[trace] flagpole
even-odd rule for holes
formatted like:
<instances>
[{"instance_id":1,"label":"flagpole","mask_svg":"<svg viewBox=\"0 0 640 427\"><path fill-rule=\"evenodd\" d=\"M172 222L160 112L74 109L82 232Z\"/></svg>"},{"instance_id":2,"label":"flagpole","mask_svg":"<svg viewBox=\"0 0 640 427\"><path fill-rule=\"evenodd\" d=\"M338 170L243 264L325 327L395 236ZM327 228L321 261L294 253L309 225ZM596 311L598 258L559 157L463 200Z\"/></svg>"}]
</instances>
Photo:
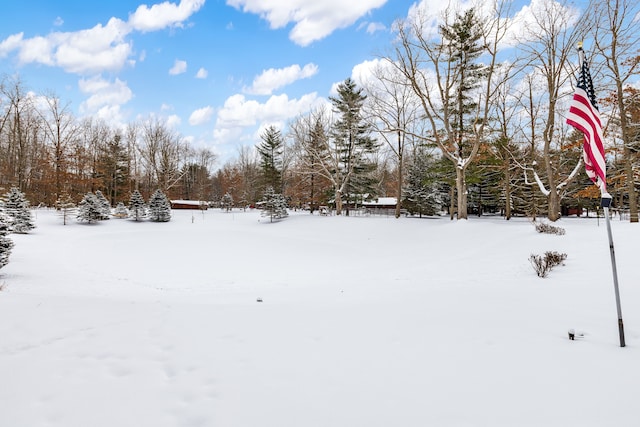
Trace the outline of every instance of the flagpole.
<instances>
[{"instance_id":1,"label":"flagpole","mask_svg":"<svg viewBox=\"0 0 640 427\"><path fill-rule=\"evenodd\" d=\"M601 199L601 206L604 210L608 236L612 269L616 304L618 320L618 324L620 347L625 347L625 340L621 306L619 291L617 271L614 246L610 222L609 208L613 197L607 193L603 193Z\"/></svg>"},{"instance_id":2,"label":"flagpole","mask_svg":"<svg viewBox=\"0 0 640 427\"><path fill-rule=\"evenodd\" d=\"M602 169L601 173L596 173L587 171L590 176L599 187L601 192L601 206L604 211L609 243L611 261L618 321L618 326L620 343L620 347L625 347L625 339L619 291L617 271L614 246L610 222L609 208L612 201L612 197L606 190L606 177L604 172L606 165L604 155L604 147L601 145L599 149L601 155ZM583 43L579 41L578 45L579 63L582 74L584 71L583 67L585 59L583 48ZM598 116L597 111L597 107L596 103L590 76L587 71L589 83L591 93L586 95L593 97L589 103L594 105L595 115ZM585 165L589 159L592 164L591 157L585 158ZM600 126L599 116L596 121ZM583 79L585 77L581 74Z\"/></svg>"}]
</instances>

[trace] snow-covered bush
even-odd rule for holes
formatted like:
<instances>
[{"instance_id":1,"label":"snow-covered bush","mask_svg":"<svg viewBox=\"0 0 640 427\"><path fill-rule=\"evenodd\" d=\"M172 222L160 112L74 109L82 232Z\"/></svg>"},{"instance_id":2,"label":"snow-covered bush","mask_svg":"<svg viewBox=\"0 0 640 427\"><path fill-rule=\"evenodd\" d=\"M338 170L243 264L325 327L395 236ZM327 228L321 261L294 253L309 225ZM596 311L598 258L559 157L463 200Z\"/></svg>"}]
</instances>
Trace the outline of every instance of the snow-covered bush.
<instances>
[{"instance_id":1,"label":"snow-covered bush","mask_svg":"<svg viewBox=\"0 0 640 427\"><path fill-rule=\"evenodd\" d=\"M566 230L560 227L554 226L544 222L539 222L541 223L535 223L535 227L537 232L547 234L564 235Z\"/></svg>"},{"instance_id":2,"label":"snow-covered bush","mask_svg":"<svg viewBox=\"0 0 640 427\"><path fill-rule=\"evenodd\" d=\"M546 277L553 267L560 265L567 259L567 253L559 253L555 251L546 251L544 256L532 254L529 259L532 266L536 272L539 277Z\"/></svg>"}]
</instances>

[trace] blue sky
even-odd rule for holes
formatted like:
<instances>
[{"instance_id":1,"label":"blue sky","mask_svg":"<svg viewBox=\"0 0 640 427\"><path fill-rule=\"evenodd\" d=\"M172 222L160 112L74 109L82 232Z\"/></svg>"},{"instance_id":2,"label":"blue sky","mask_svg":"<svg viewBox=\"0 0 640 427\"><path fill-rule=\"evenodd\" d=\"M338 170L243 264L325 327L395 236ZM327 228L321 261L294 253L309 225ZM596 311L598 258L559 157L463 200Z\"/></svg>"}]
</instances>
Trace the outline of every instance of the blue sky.
<instances>
[{"instance_id":1,"label":"blue sky","mask_svg":"<svg viewBox=\"0 0 640 427\"><path fill-rule=\"evenodd\" d=\"M41 94L55 94L68 103L77 117L94 116L118 125L155 116L167 121L195 146L210 146L223 159L233 157L239 144L256 144L261 129L271 124L281 126L319 103L325 102L335 84L351 76L355 67L373 59L390 46L390 25L396 19L406 17L413 2L408 0L324 0L318 3L302 0L176 0L146 4L133 0L120 0L107 2L28 0L5 4L0 19L0 74L19 76L28 90Z\"/></svg>"},{"instance_id":2,"label":"blue sky","mask_svg":"<svg viewBox=\"0 0 640 427\"><path fill-rule=\"evenodd\" d=\"M90 116L104 120L113 127L153 118L165 121L196 148L209 147L219 156L218 167L237 156L239 146L256 146L265 127L274 125L284 130L289 122L326 102L336 85L351 76L359 84L379 57L389 50L393 36L390 27L395 20L407 18L413 8L420 8L435 16L448 4L443 0L168 0L145 4L138 0L116 0L97 2L82 0L25 0L5 2L0 17L0 76L19 76L26 88L37 93L58 96L78 118ZM516 0L514 28L532 27L531 17L537 7L543 10L544 0ZM472 0L453 1L461 8L470 5Z\"/></svg>"}]
</instances>

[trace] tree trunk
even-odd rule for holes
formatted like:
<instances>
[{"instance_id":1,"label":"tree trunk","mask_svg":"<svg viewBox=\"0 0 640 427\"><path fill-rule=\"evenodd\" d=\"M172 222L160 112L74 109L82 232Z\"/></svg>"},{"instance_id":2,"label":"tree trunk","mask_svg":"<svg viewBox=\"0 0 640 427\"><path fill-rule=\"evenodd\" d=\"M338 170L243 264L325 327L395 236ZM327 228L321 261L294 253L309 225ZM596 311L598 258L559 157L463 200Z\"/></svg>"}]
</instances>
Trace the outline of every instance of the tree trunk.
<instances>
[{"instance_id":1,"label":"tree trunk","mask_svg":"<svg viewBox=\"0 0 640 427\"><path fill-rule=\"evenodd\" d=\"M457 202L457 219L468 219L467 210L467 189L466 182L465 169L457 166L456 171L456 180Z\"/></svg>"},{"instance_id":2,"label":"tree trunk","mask_svg":"<svg viewBox=\"0 0 640 427\"><path fill-rule=\"evenodd\" d=\"M452 185L450 188L450 205L449 210L450 216L450 220L454 220L455 204L455 187Z\"/></svg>"},{"instance_id":3,"label":"tree trunk","mask_svg":"<svg viewBox=\"0 0 640 427\"><path fill-rule=\"evenodd\" d=\"M341 215L342 213L342 204L341 193L340 191L336 191L335 194L336 214L337 215Z\"/></svg>"},{"instance_id":4,"label":"tree trunk","mask_svg":"<svg viewBox=\"0 0 640 427\"><path fill-rule=\"evenodd\" d=\"M505 219L510 220L512 214L511 211L511 186L510 181L509 162L507 162L507 166L505 172Z\"/></svg>"},{"instance_id":5,"label":"tree trunk","mask_svg":"<svg viewBox=\"0 0 640 427\"><path fill-rule=\"evenodd\" d=\"M548 197L548 216L547 214L549 220L554 222L560 219L561 215L560 214L560 198L554 186L550 190Z\"/></svg>"},{"instance_id":6,"label":"tree trunk","mask_svg":"<svg viewBox=\"0 0 640 427\"><path fill-rule=\"evenodd\" d=\"M403 167L403 157L401 151L398 156L398 168L397 187L396 192L397 190L397 199L395 211L395 218L399 218L401 214L402 189Z\"/></svg>"}]
</instances>

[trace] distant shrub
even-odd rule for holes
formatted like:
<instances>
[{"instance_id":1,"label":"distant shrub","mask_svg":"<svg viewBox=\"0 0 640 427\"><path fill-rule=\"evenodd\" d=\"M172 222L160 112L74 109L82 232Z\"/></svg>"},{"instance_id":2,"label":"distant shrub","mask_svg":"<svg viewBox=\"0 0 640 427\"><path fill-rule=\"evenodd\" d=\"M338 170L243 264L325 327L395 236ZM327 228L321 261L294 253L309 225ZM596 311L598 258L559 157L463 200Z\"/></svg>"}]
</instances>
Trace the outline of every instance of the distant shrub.
<instances>
[{"instance_id":1,"label":"distant shrub","mask_svg":"<svg viewBox=\"0 0 640 427\"><path fill-rule=\"evenodd\" d=\"M567 258L567 253L560 253L553 251L547 251L543 256L539 255L531 254L529 260L537 275L542 278L546 277L553 267L558 265L562 265Z\"/></svg>"},{"instance_id":2,"label":"distant shrub","mask_svg":"<svg viewBox=\"0 0 640 427\"><path fill-rule=\"evenodd\" d=\"M542 222L538 223L535 223L535 227L537 232L547 234L564 235L565 233L565 229Z\"/></svg>"}]
</instances>

